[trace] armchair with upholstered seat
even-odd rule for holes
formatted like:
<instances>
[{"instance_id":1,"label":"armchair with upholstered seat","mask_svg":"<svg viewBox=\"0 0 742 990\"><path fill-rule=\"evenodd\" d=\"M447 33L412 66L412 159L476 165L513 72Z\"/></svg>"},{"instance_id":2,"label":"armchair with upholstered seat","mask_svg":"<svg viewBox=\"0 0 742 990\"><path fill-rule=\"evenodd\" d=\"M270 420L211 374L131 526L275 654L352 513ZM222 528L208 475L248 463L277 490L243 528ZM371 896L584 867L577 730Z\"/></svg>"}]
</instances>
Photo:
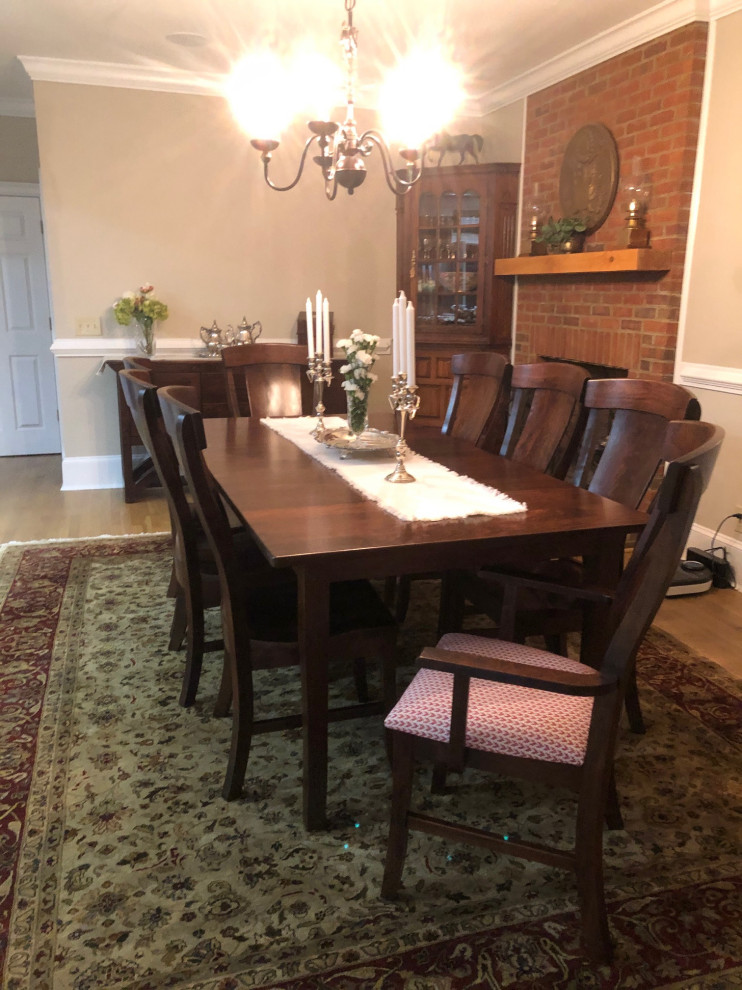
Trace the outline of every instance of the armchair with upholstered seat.
<instances>
[{"instance_id":1,"label":"armchair with upholstered seat","mask_svg":"<svg viewBox=\"0 0 742 990\"><path fill-rule=\"evenodd\" d=\"M609 637L604 653L591 659L592 666L525 645L463 633L446 634L434 649L422 650L420 669L386 720L393 753L393 789L390 830L382 889L383 897L396 897L402 880L409 830L416 830L454 842L473 842L499 855L514 856L575 871L581 912L583 938L588 955L597 962L609 962L612 952L603 881L602 840L604 821L611 828L622 828L613 763L624 693L632 675L637 651L675 573L701 495L707 485L724 432L705 422L674 422L667 433L665 452L673 457L662 482L648 522L613 594L605 595L598 589L576 589L585 600L610 602ZM434 799L427 799L425 813L413 809L413 769L419 760L430 761L435 767L458 771L471 767L550 786L566 787L577 794L574 845L528 840L498 831L497 816L509 810L492 805L492 824L485 828L466 823L463 811L456 805L445 819L429 810Z\"/></svg>"}]
</instances>

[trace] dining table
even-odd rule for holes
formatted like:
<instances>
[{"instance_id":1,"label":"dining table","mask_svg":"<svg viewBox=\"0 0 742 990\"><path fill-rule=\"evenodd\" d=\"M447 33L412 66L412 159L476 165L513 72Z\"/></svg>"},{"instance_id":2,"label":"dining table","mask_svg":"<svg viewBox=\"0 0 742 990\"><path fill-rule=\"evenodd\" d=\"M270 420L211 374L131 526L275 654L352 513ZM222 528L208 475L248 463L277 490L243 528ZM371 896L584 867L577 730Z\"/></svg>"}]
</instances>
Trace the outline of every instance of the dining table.
<instances>
[{"instance_id":1,"label":"dining table","mask_svg":"<svg viewBox=\"0 0 742 990\"><path fill-rule=\"evenodd\" d=\"M606 587L614 586L622 565L626 535L642 531L647 515L423 425L409 423L406 438L412 450L456 472L492 487L526 505L526 510L506 515L479 515L434 521L406 521L385 510L291 441L256 419L242 418L204 420L206 463L228 503L250 531L271 566L295 571L298 591L298 631L302 701L303 765L303 818L306 829L326 828L328 765L328 672L326 643L329 633L329 594L331 582L363 578L384 579L388 576L518 564L556 557L582 556L587 579ZM594 655L606 637L606 607L595 605L588 614L583 632L583 655ZM379 456L379 471L389 472L394 462Z\"/></svg>"}]
</instances>

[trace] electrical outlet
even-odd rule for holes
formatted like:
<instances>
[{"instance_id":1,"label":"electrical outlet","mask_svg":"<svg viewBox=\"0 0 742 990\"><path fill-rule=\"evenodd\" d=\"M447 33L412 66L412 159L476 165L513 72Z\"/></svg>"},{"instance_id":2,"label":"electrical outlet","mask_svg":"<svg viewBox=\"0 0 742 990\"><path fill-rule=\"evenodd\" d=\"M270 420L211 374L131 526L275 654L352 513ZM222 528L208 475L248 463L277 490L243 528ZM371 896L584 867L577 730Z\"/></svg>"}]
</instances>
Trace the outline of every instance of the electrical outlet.
<instances>
[{"instance_id":1,"label":"electrical outlet","mask_svg":"<svg viewBox=\"0 0 742 990\"><path fill-rule=\"evenodd\" d=\"M98 317L94 318L91 317L87 318L78 318L76 322L76 335L79 337L94 337L102 335L100 320Z\"/></svg>"}]
</instances>

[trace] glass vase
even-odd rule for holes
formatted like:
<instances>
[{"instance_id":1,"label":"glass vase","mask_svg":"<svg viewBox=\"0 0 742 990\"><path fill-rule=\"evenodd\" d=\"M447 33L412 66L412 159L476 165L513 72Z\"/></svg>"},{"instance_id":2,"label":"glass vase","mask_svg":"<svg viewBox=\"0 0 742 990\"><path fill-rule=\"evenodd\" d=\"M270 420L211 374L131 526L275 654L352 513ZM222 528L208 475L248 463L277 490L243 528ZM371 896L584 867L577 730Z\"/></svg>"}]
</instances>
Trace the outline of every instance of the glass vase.
<instances>
[{"instance_id":1,"label":"glass vase","mask_svg":"<svg viewBox=\"0 0 742 990\"><path fill-rule=\"evenodd\" d=\"M149 357L153 357L156 352L156 321L146 324L134 319L132 323L135 342L137 348L139 352Z\"/></svg>"},{"instance_id":2,"label":"glass vase","mask_svg":"<svg viewBox=\"0 0 742 990\"><path fill-rule=\"evenodd\" d=\"M368 404L369 392L347 392L347 424L349 433L356 437L360 436L368 429Z\"/></svg>"}]
</instances>

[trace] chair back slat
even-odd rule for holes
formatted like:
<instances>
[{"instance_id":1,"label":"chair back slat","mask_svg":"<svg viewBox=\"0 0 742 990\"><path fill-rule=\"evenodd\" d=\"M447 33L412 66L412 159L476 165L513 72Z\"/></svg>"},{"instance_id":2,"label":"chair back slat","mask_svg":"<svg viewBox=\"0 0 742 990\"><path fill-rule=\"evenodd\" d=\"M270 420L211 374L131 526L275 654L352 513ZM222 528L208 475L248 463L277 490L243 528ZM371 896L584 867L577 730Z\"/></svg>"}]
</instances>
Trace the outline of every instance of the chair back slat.
<instances>
[{"instance_id":1,"label":"chair back slat","mask_svg":"<svg viewBox=\"0 0 742 990\"><path fill-rule=\"evenodd\" d=\"M497 434L499 428L501 440L506 407L503 397L507 398L510 369L509 363L503 355L493 352L467 352L451 356L451 367L454 383L441 432L485 447L485 439Z\"/></svg>"},{"instance_id":2,"label":"chair back slat","mask_svg":"<svg viewBox=\"0 0 742 990\"><path fill-rule=\"evenodd\" d=\"M557 362L544 362L527 365L520 365L513 368L511 385L512 401L507 429L500 451L502 455L526 464L539 470L561 475L564 454L580 421L580 400L588 374L587 370L575 365Z\"/></svg>"},{"instance_id":3,"label":"chair back slat","mask_svg":"<svg viewBox=\"0 0 742 990\"><path fill-rule=\"evenodd\" d=\"M586 386L584 404L589 413L572 479L575 484L631 507L638 507L653 481L659 468L668 423L694 414L699 405L692 394L681 385L637 379L602 379L589 381Z\"/></svg>"},{"instance_id":4,"label":"chair back slat","mask_svg":"<svg viewBox=\"0 0 742 990\"><path fill-rule=\"evenodd\" d=\"M221 355L225 375L228 404L231 417L241 416L236 386L236 375L244 380L250 415L258 418L269 417L298 416L302 415L302 378L306 374L308 358L307 348L301 345L287 344L257 344L223 347Z\"/></svg>"}]
</instances>

